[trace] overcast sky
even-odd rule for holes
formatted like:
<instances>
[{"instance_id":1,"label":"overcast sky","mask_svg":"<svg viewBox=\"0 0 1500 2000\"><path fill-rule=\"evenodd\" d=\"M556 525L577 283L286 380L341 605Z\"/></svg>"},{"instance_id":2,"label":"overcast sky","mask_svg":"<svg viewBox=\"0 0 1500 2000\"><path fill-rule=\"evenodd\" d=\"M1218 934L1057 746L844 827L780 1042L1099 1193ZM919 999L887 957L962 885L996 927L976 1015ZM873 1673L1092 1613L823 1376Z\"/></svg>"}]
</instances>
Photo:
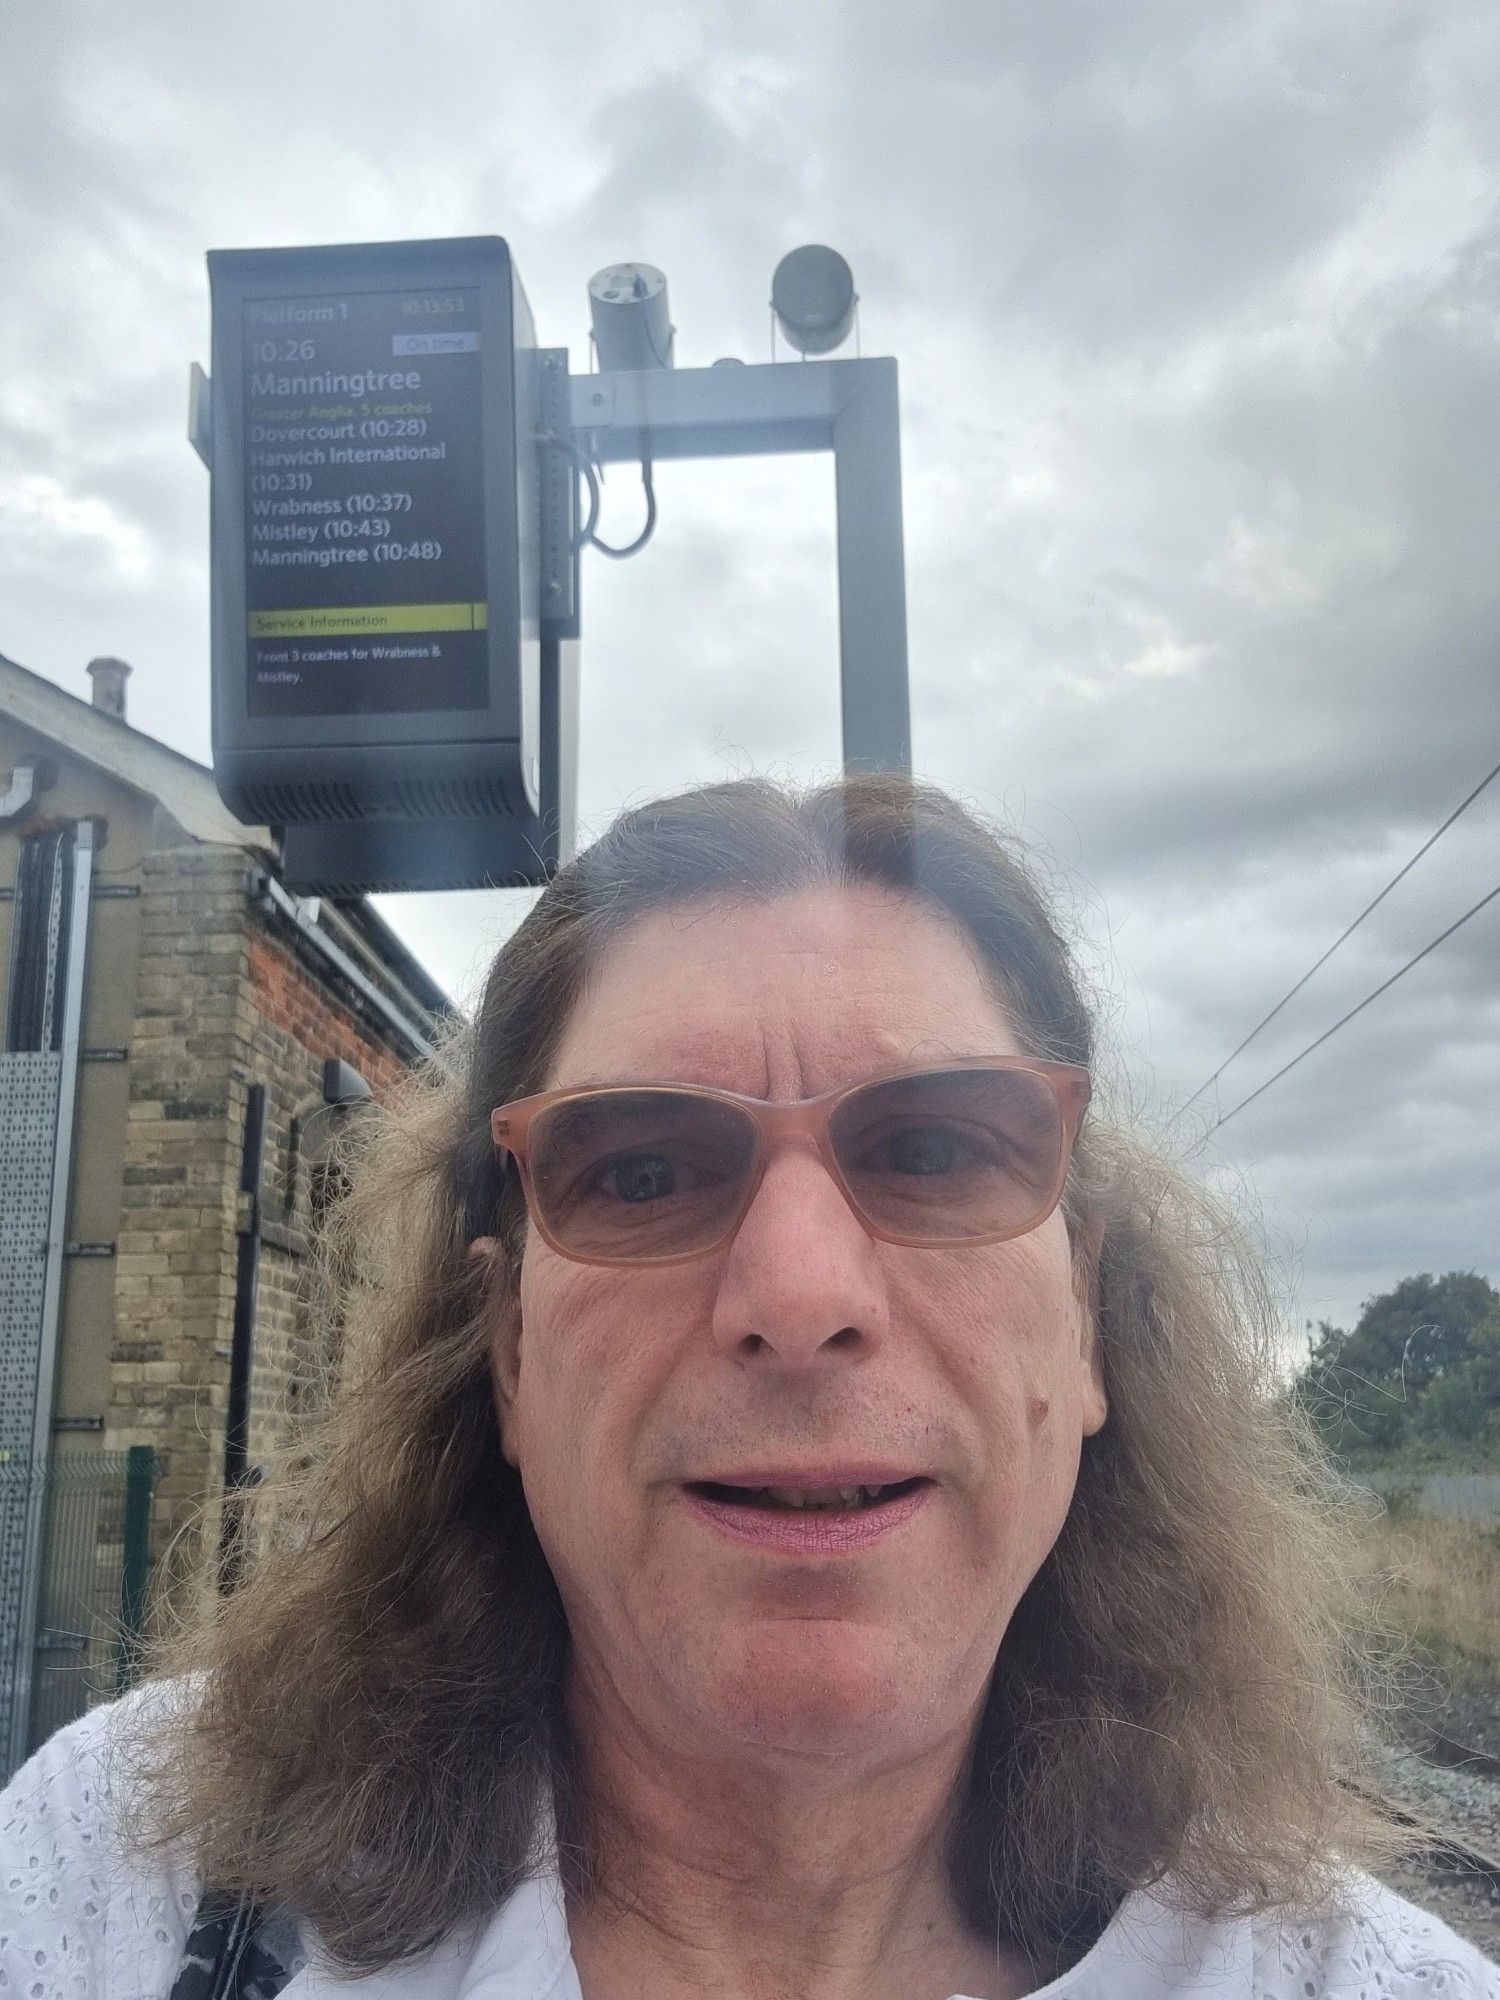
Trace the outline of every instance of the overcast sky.
<instances>
[{"instance_id":1,"label":"overcast sky","mask_svg":"<svg viewBox=\"0 0 1500 2000\"><path fill-rule=\"evenodd\" d=\"M91 655L132 660L131 720L193 756L208 757L207 477L184 441L187 363L208 357L207 248L496 232L510 239L544 340L586 365L586 280L605 263L638 258L666 269L681 365L769 357L769 274L787 248L821 239L849 257L861 294L863 351L900 357L915 765L1041 842L1077 920L1109 1017L1114 1068L1143 1114L1164 1123L1499 757L1500 18L1488 0L1050 0L1043 7L740 0L670 7L259 0L255 7L58 0L0 12L0 651L84 696ZM586 562L581 811L595 829L629 799L746 769L827 775L839 760L831 463L792 459L659 469L660 529L638 562ZM1289 1318L1353 1318L1363 1298L1413 1270L1500 1269L1500 901L1221 1131L1197 1156L1262 1212ZM1500 880L1500 779L1175 1130L1187 1145ZM525 900L473 895L388 901L386 912L461 997ZM606 532L633 534L640 493L623 468L606 482Z\"/></svg>"}]
</instances>

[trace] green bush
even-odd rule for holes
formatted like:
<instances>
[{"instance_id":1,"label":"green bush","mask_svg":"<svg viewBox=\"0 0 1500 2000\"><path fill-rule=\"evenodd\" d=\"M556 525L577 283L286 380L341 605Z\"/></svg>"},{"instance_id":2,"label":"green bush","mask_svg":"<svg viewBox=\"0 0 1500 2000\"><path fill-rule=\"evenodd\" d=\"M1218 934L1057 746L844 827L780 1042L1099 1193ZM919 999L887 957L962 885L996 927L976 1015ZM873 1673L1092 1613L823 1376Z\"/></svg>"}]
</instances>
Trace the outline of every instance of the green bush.
<instances>
[{"instance_id":1,"label":"green bush","mask_svg":"<svg viewBox=\"0 0 1500 2000\"><path fill-rule=\"evenodd\" d=\"M1423 1396L1417 1414L1417 1428L1423 1436L1472 1444L1485 1439L1492 1413L1478 1397L1472 1384L1466 1380L1467 1370L1460 1370L1433 1383Z\"/></svg>"},{"instance_id":2,"label":"green bush","mask_svg":"<svg viewBox=\"0 0 1500 2000\"><path fill-rule=\"evenodd\" d=\"M1427 1274L1405 1279L1390 1291L1366 1301L1356 1326L1349 1331L1321 1322L1295 1392L1329 1449L1341 1456L1388 1455L1421 1445L1441 1452L1449 1446L1471 1455L1500 1452L1500 1294L1478 1273L1453 1272L1436 1279Z\"/></svg>"}]
</instances>

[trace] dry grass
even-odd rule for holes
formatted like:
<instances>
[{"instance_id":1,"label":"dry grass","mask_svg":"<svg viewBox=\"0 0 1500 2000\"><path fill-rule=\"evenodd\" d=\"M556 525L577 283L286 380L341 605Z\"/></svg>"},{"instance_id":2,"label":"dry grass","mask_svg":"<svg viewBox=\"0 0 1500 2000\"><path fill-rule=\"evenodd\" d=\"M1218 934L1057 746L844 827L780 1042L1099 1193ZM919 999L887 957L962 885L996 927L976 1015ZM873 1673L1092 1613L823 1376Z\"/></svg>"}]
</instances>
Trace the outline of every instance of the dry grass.
<instances>
[{"instance_id":1,"label":"dry grass","mask_svg":"<svg viewBox=\"0 0 1500 2000\"><path fill-rule=\"evenodd\" d=\"M1451 1682L1500 1682L1500 1528L1492 1523L1423 1514L1398 1503L1368 1526L1365 1544L1371 1584L1381 1608L1381 1623L1393 1636L1436 1667Z\"/></svg>"}]
</instances>

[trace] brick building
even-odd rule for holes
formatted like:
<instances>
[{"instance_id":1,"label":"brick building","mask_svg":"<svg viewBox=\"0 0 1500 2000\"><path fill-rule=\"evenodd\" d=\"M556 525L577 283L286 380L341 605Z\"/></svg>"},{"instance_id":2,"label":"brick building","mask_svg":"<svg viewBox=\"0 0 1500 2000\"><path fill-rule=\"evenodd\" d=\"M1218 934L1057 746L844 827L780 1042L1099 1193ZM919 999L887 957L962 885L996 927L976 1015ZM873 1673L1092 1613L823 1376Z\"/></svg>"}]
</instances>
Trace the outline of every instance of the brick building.
<instances>
[{"instance_id":1,"label":"brick building","mask_svg":"<svg viewBox=\"0 0 1500 2000\"><path fill-rule=\"evenodd\" d=\"M153 1554L223 1488L227 1457L252 1475L321 1359L310 1352L304 1280L329 1129L367 1093L378 1101L443 1031L449 1002L367 902L294 898L280 884L271 834L240 826L221 804L208 771L127 724L122 662L93 662L94 703L83 702L0 656L0 960L7 968L0 1061L0 1488L9 1477L10 1507L0 1504L0 1767L82 1704L104 1640L58 1603L63 1505L38 1498L49 1465L86 1484L97 1459L94 1551L111 1533L109 1469L130 1446L154 1447ZM98 1627L110 1624L107 1582Z\"/></svg>"}]
</instances>

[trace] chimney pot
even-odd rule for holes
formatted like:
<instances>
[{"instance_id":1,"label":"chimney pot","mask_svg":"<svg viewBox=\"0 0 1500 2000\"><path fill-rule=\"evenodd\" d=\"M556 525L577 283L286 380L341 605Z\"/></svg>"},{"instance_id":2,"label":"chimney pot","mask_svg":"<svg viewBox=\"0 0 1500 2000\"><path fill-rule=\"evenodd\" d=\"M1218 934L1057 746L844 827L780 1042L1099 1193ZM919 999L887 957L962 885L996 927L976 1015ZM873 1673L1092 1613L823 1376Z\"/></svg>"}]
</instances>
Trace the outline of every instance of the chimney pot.
<instances>
[{"instance_id":1,"label":"chimney pot","mask_svg":"<svg viewBox=\"0 0 1500 2000\"><path fill-rule=\"evenodd\" d=\"M103 712L123 721L126 715L126 682L132 671L129 663L117 658L105 656L93 659L88 663L87 670L92 680L92 705Z\"/></svg>"}]
</instances>

